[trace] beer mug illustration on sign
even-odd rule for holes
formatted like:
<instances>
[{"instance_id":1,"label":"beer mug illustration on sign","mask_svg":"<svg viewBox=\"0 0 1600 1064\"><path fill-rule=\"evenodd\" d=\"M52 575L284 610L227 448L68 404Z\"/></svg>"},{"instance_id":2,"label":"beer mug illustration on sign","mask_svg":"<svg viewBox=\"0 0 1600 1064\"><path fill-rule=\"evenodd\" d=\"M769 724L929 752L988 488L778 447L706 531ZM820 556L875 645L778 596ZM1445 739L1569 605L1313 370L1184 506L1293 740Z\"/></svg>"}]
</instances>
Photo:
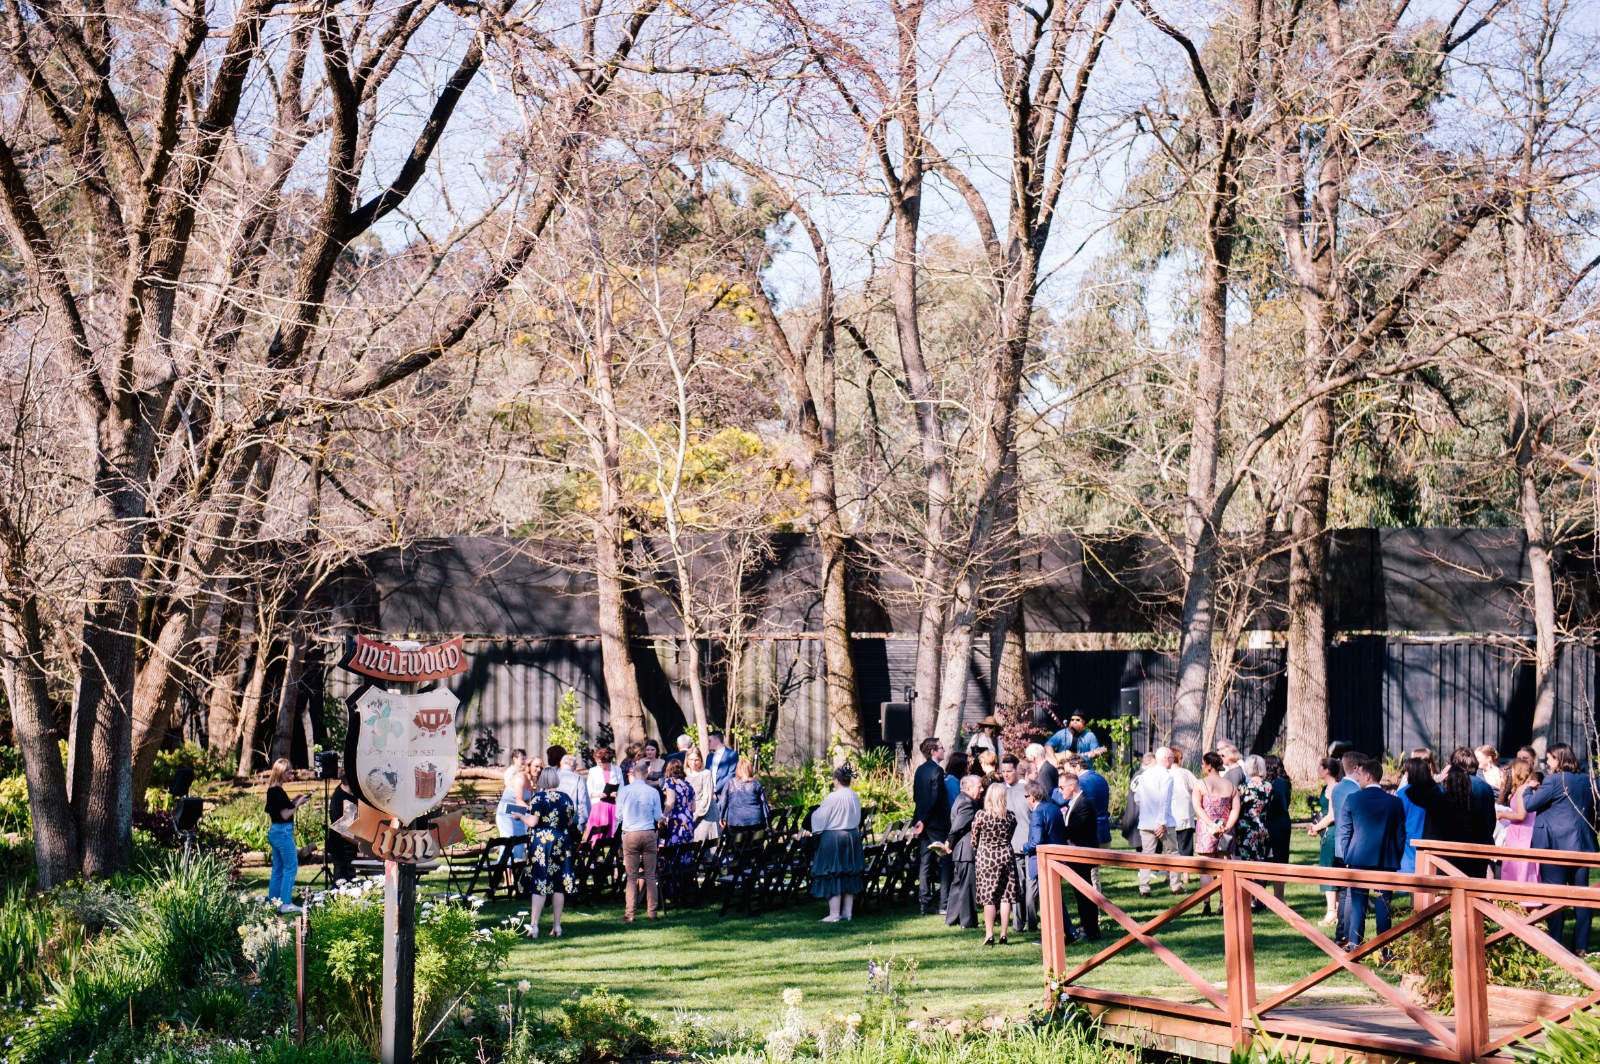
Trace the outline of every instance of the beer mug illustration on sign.
<instances>
[{"instance_id":1,"label":"beer mug illustration on sign","mask_svg":"<svg viewBox=\"0 0 1600 1064\"><path fill-rule=\"evenodd\" d=\"M440 688L412 695L367 687L352 700L362 726L354 746L356 777L361 783L365 801L406 824L437 807L451 789L458 770L459 758L454 724L458 702L448 689ZM369 719L379 726L367 728Z\"/></svg>"}]
</instances>

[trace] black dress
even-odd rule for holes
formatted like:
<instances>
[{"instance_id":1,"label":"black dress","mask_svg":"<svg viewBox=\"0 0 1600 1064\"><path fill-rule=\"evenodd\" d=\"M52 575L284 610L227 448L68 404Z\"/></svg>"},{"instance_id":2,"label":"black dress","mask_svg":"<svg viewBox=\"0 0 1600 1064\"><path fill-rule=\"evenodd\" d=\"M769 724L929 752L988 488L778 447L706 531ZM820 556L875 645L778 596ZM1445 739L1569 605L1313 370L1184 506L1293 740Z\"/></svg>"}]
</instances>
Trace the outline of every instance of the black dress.
<instances>
[{"instance_id":1,"label":"black dress","mask_svg":"<svg viewBox=\"0 0 1600 1064\"><path fill-rule=\"evenodd\" d=\"M1426 812L1425 838L1436 840L1492 846L1495 820L1493 801L1484 789L1472 788L1467 806L1463 807L1450 799L1440 786L1430 781L1429 785L1408 788L1407 797ZM1482 858L1451 857L1449 861L1465 875L1478 878L1486 877L1488 861Z\"/></svg>"},{"instance_id":2,"label":"black dress","mask_svg":"<svg viewBox=\"0 0 1600 1064\"><path fill-rule=\"evenodd\" d=\"M1290 809L1292 794L1291 782L1285 777L1279 776L1270 781L1271 799L1267 805L1263 819L1270 842L1270 861L1288 863L1290 859L1292 824Z\"/></svg>"},{"instance_id":3,"label":"black dress","mask_svg":"<svg viewBox=\"0 0 1600 1064\"><path fill-rule=\"evenodd\" d=\"M1015 816L1009 812L997 816L986 811L979 811L973 818L971 833L975 848L976 901L978 905L998 905L1003 901L1015 905L1018 899L1014 857L1011 847L1011 839L1017 825Z\"/></svg>"}]
</instances>

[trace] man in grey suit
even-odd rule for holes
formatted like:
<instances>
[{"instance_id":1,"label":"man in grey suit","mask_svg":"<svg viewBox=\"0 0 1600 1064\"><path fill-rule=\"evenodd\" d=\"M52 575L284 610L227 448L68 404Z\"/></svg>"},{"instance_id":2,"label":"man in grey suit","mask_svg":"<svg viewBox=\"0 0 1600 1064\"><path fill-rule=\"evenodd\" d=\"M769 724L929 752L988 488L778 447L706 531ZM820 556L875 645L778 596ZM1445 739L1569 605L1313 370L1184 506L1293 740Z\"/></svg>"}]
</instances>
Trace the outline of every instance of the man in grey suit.
<instances>
[{"instance_id":1,"label":"man in grey suit","mask_svg":"<svg viewBox=\"0 0 1600 1064\"><path fill-rule=\"evenodd\" d=\"M574 828L574 836L584 835L588 824L591 808L586 777L577 771L578 759L574 754L566 754L559 761L560 792L566 794L573 802L575 811Z\"/></svg>"},{"instance_id":2,"label":"man in grey suit","mask_svg":"<svg viewBox=\"0 0 1600 1064\"><path fill-rule=\"evenodd\" d=\"M1007 808L1017 820L1011 843L1015 866L1019 900L1014 920L1019 931L1036 932L1038 927L1037 881L1028 879L1027 870L1027 858L1022 852L1028 838L1031 814L1025 791L1026 781L1020 771L1020 760L1014 755L1007 755L1001 762L1001 775L1007 789Z\"/></svg>"},{"instance_id":3,"label":"man in grey suit","mask_svg":"<svg viewBox=\"0 0 1600 1064\"><path fill-rule=\"evenodd\" d=\"M977 926L975 868L975 848L971 833L973 819L980 807L979 798L983 779L976 775L967 775L959 781L959 792L951 808L949 834L946 841L951 848L952 873L950 891L946 904L946 924L970 929Z\"/></svg>"}]
</instances>

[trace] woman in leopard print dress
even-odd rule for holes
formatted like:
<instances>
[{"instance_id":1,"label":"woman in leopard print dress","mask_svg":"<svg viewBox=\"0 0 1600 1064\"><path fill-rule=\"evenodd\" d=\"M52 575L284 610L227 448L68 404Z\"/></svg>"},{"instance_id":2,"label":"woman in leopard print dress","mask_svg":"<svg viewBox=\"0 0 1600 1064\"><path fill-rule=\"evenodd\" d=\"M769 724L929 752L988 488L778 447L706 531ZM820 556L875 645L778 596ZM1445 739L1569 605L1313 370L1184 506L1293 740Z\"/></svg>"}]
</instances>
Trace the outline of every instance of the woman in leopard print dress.
<instances>
[{"instance_id":1,"label":"woman in leopard print dress","mask_svg":"<svg viewBox=\"0 0 1600 1064\"><path fill-rule=\"evenodd\" d=\"M1010 844L1017 825L1016 818L1007 808L1007 792L1003 783L990 784L985 794L984 807L974 817L972 827L975 857L976 901L983 906L986 945L994 942L994 925L997 907L1001 918L1000 943L1007 942L1011 909L1018 900L1014 855Z\"/></svg>"}]
</instances>

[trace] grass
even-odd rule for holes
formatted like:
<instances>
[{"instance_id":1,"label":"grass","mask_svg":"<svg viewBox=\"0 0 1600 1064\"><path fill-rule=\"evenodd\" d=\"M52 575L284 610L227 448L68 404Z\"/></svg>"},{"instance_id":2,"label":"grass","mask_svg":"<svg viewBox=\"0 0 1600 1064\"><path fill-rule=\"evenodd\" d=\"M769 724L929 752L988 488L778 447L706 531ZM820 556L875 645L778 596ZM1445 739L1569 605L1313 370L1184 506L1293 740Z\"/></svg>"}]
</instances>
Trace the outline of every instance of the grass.
<instances>
[{"instance_id":1,"label":"grass","mask_svg":"<svg viewBox=\"0 0 1600 1064\"><path fill-rule=\"evenodd\" d=\"M576 904L567 911L563 939L520 943L500 977L508 983L528 979L532 1006L547 1009L574 992L603 987L628 995L641 1007L662 1017L679 1008L701 1013L718 1026L767 1027L778 1020L782 990L793 987L805 992L808 1010L859 1010L865 996L867 961L894 955L918 962L912 1009L949 1017L1020 1011L1043 1000L1042 952L1034 937L1012 934L1009 946L982 947L982 930L963 931L905 908L859 916L852 924L818 924L826 908L818 901L755 917L719 917L717 908L671 911L658 922L622 923L620 901L609 900L599 905ZM1264 992L1290 984L1324 961L1323 954L1275 916L1257 916L1255 954L1258 987ZM1088 985L1179 1000L1199 1000L1198 994L1148 950L1133 947L1092 974ZM1157 934L1159 939L1215 985L1225 983L1221 919L1202 917L1197 910ZM1107 870L1103 881L1111 899L1137 920L1152 919L1175 900L1158 881L1149 900L1138 897L1133 871ZM1325 1000L1368 1000L1368 993L1346 975L1334 978L1312 994ZM1292 886L1287 901L1313 922L1325 911L1320 891ZM527 905L497 902L482 909L483 920L493 923ZM1315 862L1315 842L1301 830L1296 836L1294 860ZM248 870L247 885L264 892L265 870ZM1069 946L1068 961L1089 957L1088 945ZM320 866L302 867L300 882L308 882Z\"/></svg>"}]
</instances>

